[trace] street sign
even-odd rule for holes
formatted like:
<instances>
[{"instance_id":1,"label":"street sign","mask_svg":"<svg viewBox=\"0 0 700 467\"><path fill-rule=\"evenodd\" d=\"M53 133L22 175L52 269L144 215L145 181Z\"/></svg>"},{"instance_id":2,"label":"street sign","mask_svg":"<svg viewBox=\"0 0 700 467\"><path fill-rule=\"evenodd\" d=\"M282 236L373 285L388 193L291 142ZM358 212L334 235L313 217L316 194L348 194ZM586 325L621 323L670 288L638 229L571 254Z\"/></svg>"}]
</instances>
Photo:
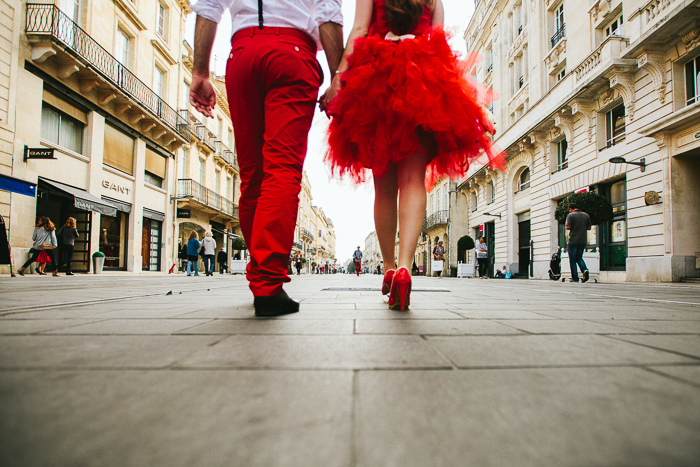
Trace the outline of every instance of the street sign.
<instances>
[{"instance_id":1,"label":"street sign","mask_svg":"<svg viewBox=\"0 0 700 467\"><path fill-rule=\"evenodd\" d=\"M29 159L58 159L54 155L54 148L30 148L25 145L24 148L24 163Z\"/></svg>"},{"instance_id":2,"label":"street sign","mask_svg":"<svg viewBox=\"0 0 700 467\"><path fill-rule=\"evenodd\" d=\"M182 209L178 208L177 211L177 218L191 218L191 209Z\"/></svg>"}]
</instances>

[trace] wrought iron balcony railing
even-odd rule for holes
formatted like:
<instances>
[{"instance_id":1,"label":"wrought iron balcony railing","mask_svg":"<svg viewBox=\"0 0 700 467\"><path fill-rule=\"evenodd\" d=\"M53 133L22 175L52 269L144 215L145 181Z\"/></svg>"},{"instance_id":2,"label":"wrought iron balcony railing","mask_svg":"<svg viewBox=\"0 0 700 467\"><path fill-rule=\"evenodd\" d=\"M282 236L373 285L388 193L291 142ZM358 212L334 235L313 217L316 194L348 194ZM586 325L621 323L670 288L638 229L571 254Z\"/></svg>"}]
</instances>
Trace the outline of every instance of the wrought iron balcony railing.
<instances>
[{"instance_id":1,"label":"wrought iron balcony railing","mask_svg":"<svg viewBox=\"0 0 700 467\"><path fill-rule=\"evenodd\" d=\"M200 203L236 219L239 217L238 208L236 204L213 191L205 187L191 179L179 179L178 184L177 197L191 196L191 199L198 201Z\"/></svg>"},{"instance_id":2,"label":"wrought iron balcony railing","mask_svg":"<svg viewBox=\"0 0 700 467\"><path fill-rule=\"evenodd\" d=\"M312 232L305 228L300 228L300 231L301 235L306 237L310 239L313 239L314 237Z\"/></svg>"},{"instance_id":3,"label":"wrought iron balcony railing","mask_svg":"<svg viewBox=\"0 0 700 467\"><path fill-rule=\"evenodd\" d=\"M216 136L203 125L199 124L199 125L195 126L195 131L198 139L203 142L206 147L213 152L215 151L215 144Z\"/></svg>"},{"instance_id":4,"label":"wrought iron balcony railing","mask_svg":"<svg viewBox=\"0 0 700 467\"><path fill-rule=\"evenodd\" d=\"M449 218L449 210L444 210L442 211L438 211L431 215L425 218L423 223L422 230L425 231L433 227L440 225L447 225Z\"/></svg>"},{"instance_id":5,"label":"wrought iron balcony railing","mask_svg":"<svg viewBox=\"0 0 700 467\"><path fill-rule=\"evenodd\" d=\"M555 33L551 39L551 43L553 49L566 35L565 25L562 25Z\"/></svg>"},{"instance_id":6,"label":"wrought iron balcony railing","mask_svg":"<svg viewBox=\"0 0 700 467\"><path fill-rule=\"evenodd\" d=\"M189 134L193 136L198 136L195 130L196 126L201 126L201 122L199 122L189 109L181 109L179 112L180 116L184 119L187 124L187 129Z\"/></svg>"},{"instance_id":7,"label":"wrought iron balcony railing","mask_svg":"<svg viewBox=\"0 0 700 467\"><path fill-rule=\"evenodd\" d=\"M133 100L149 113L158 119L175 133L187 139L189 133L188 122L153 91L131 72L127 67L110 54L54 4L27 3L26 30L27 35L49 37L62 45L67 52L75 54L87 63L91 69L112 86Z\"/></svg>"},{"instance_id":8,"label":"wrought iron balcony railing","mask_svg":"<svg viewBox=\"0 0 700 467\"><path fill-rule=\"evenodd\" d=\"M303 250L303 244L299 242L294 242L293 244L293 248L300 249L298 250Z\"/></svg>"}]
</instances>

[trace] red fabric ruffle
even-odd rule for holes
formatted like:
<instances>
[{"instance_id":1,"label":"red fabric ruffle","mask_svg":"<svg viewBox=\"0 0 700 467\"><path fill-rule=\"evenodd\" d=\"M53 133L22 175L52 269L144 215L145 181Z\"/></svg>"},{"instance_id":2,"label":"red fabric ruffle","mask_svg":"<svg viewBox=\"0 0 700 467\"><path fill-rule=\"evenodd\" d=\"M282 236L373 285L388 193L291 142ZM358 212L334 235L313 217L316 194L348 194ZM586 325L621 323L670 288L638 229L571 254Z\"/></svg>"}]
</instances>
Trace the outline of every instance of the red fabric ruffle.
<instances>
[{"instance_id":1,"label":"red fabric ruffle","mask_svg":"<svg viewBox=\"0 0 700 467\"><path fill-rule=\"evenodd\" d=\"M505 154L492 144L491 137L495 132L487 107L494 97L491 90L467 77L479 56L472 54L465 60L458 60L448 45L445 33L441 27L434 27L416 38L396 42L383 39L377 35L356 39L353 53L349 58L349 69L340 77L344 86L329 106L329 114L333 117L328 130L328 148L325 159L334 174L341 177L350 176L356 183L365 182L369 168L376 177L383 177L390 165L408 157L421 150L417 129L421 127L425 131L433 134L438 144L437 154L427 166L425 183L428 190L441 177L457 179L465 175L471 163L475 161L493 168L504 168Z\"/></svg>"}]
</instances>

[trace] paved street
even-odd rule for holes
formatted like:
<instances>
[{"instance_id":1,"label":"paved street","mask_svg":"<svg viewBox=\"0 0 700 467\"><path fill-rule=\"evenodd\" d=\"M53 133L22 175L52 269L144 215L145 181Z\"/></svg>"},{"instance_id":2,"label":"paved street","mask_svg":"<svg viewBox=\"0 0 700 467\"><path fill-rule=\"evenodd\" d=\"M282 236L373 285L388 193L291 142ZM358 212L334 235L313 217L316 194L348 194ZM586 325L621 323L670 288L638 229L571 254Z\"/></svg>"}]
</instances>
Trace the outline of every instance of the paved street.
<instances>
[{"instance_id":1,"label":"paved street","mask_svg":"<svg viewBox=\"0 0 700 467\"><path fill-rule=\"evenodd\" d=\"M700 287L692 284L576 284L539 281L418 278L413 286L430 290L414 292L410 312L389 311L378 290L381 276L296 276L286 289L302 303L300 313L277 319L255 319L247 284L242 276L199 277L115 274L98 276L0 278L0 465L5 466L541 466L697 466L700 458Z\"/></svg>"}]
</instances>

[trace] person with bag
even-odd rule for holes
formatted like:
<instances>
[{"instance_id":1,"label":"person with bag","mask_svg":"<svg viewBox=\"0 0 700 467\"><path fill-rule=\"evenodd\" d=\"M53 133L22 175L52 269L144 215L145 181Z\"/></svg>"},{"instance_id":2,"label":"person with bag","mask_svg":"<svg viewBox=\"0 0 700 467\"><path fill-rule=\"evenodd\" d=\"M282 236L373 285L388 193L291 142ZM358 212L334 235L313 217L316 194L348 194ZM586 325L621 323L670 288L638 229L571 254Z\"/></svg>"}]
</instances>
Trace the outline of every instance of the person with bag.
<instances>
[{"instance_id":1,"label":"person with bag","mask_svg":"<svg viewBox=\"0 0 700 467\"><path fill-rule=\"evenodd\" d=\"M57 239L55 233L55 227L48 217L41 216L33 231L32 239L34 243L33 246L34 252L28 261L16 272L23 277L27 267L33 262L37 260L42 250L46 252L53 266L53 276L58 276L58 272L57 263L55 257L54 250L58 245Z\"/></svg>"},{"instance_id":2,"label":"person with bag","mask_svg":"<svg viewBox=\"0 0 700 467\"><path fill-rule=\"evenodd\" d=\"M504 153L492 144L495 128L486 108L493 98L492 91L469 77L478 58L471 54L464 63L451 50L442 27L444 12L441 0L356 0L355 23L347 41L343 57L329 89L322 99L328 102L328 113L332 118L328 132L328 149L325 158L335 176L348 176L356 183L365 182L371 170L375 191L374 214L377 235L385 267L381 292L389 295L388 308L404 310L409 307L412 284L410 271L425 216L426 192L440 178L449 177L455 179L465 176L472 161L486 163L493 168L503 168L505 160ZM397 270L389 269L396 259L395 248L397 225L400 232Z\"/></svg>"},{"instance_id":3,"label":"person with bag","mask_svg":"<svg viewBox=\"0 0 700 467\"><path fill-rule=\"evenodd\" d=\"M213 276L214 268L214 260L215 256L216 242L213 238L211 232L206 232L202 244L203 256L206 276Z\"/></svg>"},{"instance_id":4,"label":"person with bag","mask_svg":"<svg viewBox=\"0 0 700 467\"><path fill-rule=\"evenodd\" d=\"M74 275L71 270L71 265L74 252L74 245L75 239L79 237L79 234L76 227L76 219L70 216L58 232L57 237L58 243L64 259L58 263L58 268L66 264L66 275L70 276Z\"/></svg>"},{"instance_id":5,"label":"person with bag","mask_svg":"<svg viewBox=\"0 0 700 467\"><path fill-rule=\"evenodd\" d=\"M196 231L193 230L189 236L187 244L187 256L188 262L186 272L189 277L191 274L192 265L194 265L194 275L198 277L198 261L199 251L201 244L198 239L198 235Z\"/></svg>"},{"instance_id":6,"label":"person with bag","mask_svg":"<svg viewBox=\"0 0 700 467\"><path fill-rule=\"evenodd\" d=\"M443 261L444 263L444 254L445 250L443 245L443 241L440 240L433 250L433 260L436 261ZM438 270L438 277L441 277L442 271L441 269L439 272Z\"/></svg>"}]
</instances>

